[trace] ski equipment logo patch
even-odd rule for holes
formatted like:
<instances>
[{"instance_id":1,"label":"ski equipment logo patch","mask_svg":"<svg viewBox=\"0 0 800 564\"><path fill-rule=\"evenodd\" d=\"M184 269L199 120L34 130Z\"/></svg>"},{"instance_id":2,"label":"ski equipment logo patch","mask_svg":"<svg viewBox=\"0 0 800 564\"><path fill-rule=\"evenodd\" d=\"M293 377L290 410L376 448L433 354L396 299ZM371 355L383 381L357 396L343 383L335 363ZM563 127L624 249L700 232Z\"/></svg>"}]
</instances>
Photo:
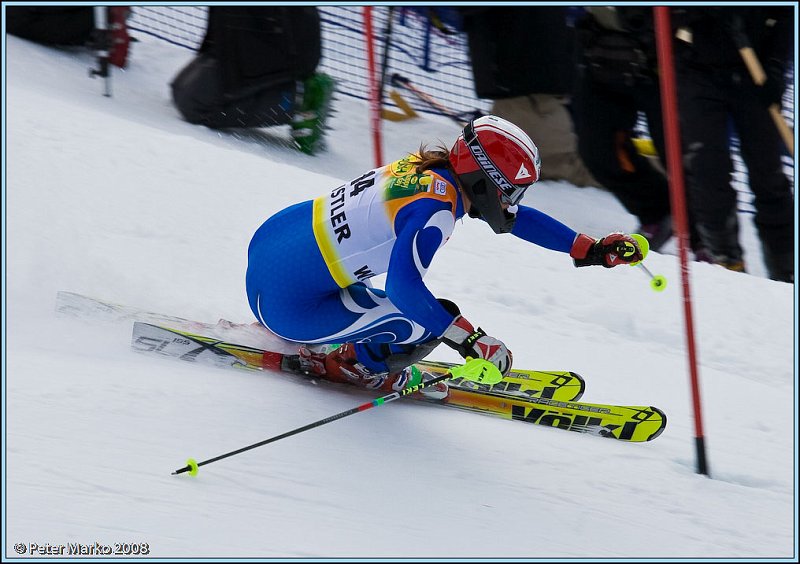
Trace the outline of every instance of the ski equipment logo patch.
<instances>
[{"instance_id":1,"label":"ski equipment logo patch","mask_svg":"<svg viewBox=\"0 0 800 564\"><path fill-rule=\"evenodd\" d=\"M436 178L434 185L434 193L440 195L446 195L446 184L443 180L437 179Z\"/></svg>"},{"instance_id":2,"label":"ski equipment logo patch","mask_svg":"<svg viewBox=\"0 0 800 564\"><path fill-rule=\"evenodd\" d=\"M526 168L523 161L521 164L519 169L514 180L517 181L523 179L527 179L531 178L531 174L530 173Z\"/></svg>"}]
</instances>

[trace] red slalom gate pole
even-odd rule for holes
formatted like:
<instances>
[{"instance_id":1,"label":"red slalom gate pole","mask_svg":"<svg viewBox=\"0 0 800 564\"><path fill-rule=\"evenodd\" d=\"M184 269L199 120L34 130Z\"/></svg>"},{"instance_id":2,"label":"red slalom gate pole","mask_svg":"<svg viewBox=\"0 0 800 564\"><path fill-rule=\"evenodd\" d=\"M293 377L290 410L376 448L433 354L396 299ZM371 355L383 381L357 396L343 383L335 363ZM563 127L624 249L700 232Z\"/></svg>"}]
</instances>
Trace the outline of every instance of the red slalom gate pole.
<instances>
[{"instance_id":1,"label":"red slalom gate pole","mask_svg":"<svg viewBox=\"0 0 800 564\"><path fill-rule=\"evenodd\" d=\"M655 6L654 11L655 34L659 67L660 85L667 164L669 177L670 199L674 225L679 245L679 255L683 293L684 313L695 423L695 441L697 453L697 471L702 474L709 475L708 465L705 450L699 380L693 323L691 294L690 294L688 253L689 239L689 227L684 182L676 85L672 44L672 34L669 7Z\"/></svg>"},{"instance_id":2,"label":"red slalom gate pole","mask_svg":"<svg viewBox=\"0 0 800 564\"><path fill-rule=\"evenodd\" d=\"M368 65L367 72L368 76L370 108L370 121L373 137L373 144L375 164L376 168L382 166L383 162L382 155L381 116L381 110L380 89L377 77L375 57L375 44L373 32L372 17L372 6L365 6L363 10L363 16L366 39L367 59Z\"/></svg>"}]
</instances>

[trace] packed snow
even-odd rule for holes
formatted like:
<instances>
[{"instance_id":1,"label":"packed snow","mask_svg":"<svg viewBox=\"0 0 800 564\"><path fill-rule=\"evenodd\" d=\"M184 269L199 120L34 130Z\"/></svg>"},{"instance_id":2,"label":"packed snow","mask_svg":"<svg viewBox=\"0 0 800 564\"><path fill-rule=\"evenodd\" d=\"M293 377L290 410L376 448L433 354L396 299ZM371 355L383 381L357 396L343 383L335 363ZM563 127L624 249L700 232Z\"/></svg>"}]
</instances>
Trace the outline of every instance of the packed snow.
<instances>
[{"instance_id":1,"label":"packed snow","mask_svg":"<svg viewBox=\"0 0 800 564\"><path fill-rule=\"evenodd\" d=\"M125 305L200 321L254 322L244 291L247 245L258 225L283 207L321 194L374 166L367 104L342 95L336 100L326 152L311 158L289 147L287 127L224 134L183 122L170 100L169 81L193 54L144 35L134 46L129 69L112 73L112 96L104 98L102 80L87 77L94 58L82 49L56 49L6 37L4 160L4 340L3 559L60 558L79 545L114 549L129 545L153 558L370 559L782 559L797 560L797 424L796 295L794 286L766 279L750 214L741 215L749 275L698 262L689 265L705 447L711 476L699 475L680 269L675 243L645 260L650 272L668 277L667 289L656 294L642 268L574 268L568 256L493 233L480 221L464 219L434 261L425 280L434 294L457 302L467 317L507 343L519 368L576 371L588 381L584 401L658 406L669 416L665 432L653 442L631 444L401 400L202 467L198 476L171 475L190 458L207 459L344 411L375 396L361 390L279 374L226 370L135 354L130 347L131 323L56 316L56 292L74 292ZM638 225L606 190L541 181L523 201L595 237ZM400 158L423 142L451 144L460 128L445 118L426 115L404 123L383 122L384 161ZM443 346L431 355L440 360L459 360Z\"/></svg>"}]
</instances>

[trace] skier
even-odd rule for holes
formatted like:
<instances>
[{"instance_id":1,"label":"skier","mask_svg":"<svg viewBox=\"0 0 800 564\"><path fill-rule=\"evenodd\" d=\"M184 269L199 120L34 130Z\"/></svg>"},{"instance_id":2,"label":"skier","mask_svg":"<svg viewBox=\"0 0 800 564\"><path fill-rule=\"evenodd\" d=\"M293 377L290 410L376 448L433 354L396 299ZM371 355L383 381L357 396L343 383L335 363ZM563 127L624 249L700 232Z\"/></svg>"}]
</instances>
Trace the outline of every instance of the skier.
<instances>
[{"instance_id":1,"label":"skier","mask_svg":"<svg viewBox=\"0 0 800 564\"><path fill-rule=\"evenodd\" d=\"M443 147L429 151L423 144L418 153L366 173L316 199L296 204L273 215L256 231L249 246L246 285L250 307L263 326L281 337L299 343L302 368L326 379L389 392L417 384L428 377L413 366L443 342L463 356L489 360L505 375L512 367L512 353L504 343L467 320L453 302L433 296L422 280L437 250L451 237L456 221L466 215L484 220L495 233L509 233L543 247L571 255L575 266L601 265L608 268L642 260L642 252L632 237L618 232L599 239L578 233L543 212L519 204L527 189L539 179L541 166L537 146L518 126L491 114L468 122L450 151ZM431 398L446 398L447 386L443 383L422 390ZM372 287L369 278L386 272L385 290ZM313 351L305 345L340 344L339 348Z\"/></svg>"}]
</instances>

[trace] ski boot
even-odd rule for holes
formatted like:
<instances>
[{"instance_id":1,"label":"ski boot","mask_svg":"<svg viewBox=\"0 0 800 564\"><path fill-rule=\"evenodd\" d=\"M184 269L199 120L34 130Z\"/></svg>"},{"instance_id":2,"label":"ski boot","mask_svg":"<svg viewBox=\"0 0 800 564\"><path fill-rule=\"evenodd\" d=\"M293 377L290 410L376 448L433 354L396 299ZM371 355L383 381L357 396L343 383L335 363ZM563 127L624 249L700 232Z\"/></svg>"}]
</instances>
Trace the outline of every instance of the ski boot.
<instances>
[{"instance_id":1,"label":"ski boot","mask_svg":"<svg viewBox=\"0 0 800 564\"><path fill-rule=\"evenodd\" d=\"M311 374L315 374L329 381L341 383L349 383L367 389L386 392L398 392L435 377L435 375L420 370L413 364L397 371L375 372L363 365L356 357L353 344L348 343L340 346L325 346L318 352L314 352L306 347L300 347L299 360L301 369ZM442 381L418 391L425 399L442 400L448 396L449 390L446 382Z\"/></svg>"}]
</instances>

